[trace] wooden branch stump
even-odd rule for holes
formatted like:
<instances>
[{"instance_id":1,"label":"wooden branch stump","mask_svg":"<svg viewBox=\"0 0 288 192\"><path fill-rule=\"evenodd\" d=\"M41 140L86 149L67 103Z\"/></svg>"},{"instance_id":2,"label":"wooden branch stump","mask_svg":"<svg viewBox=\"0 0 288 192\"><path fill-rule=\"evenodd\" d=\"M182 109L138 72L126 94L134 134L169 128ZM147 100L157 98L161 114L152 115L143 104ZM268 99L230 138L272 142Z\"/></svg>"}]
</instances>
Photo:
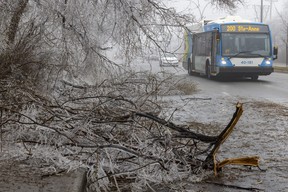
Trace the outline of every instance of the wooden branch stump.
<instances>
[{"instance_id":1,"label":"wooden branch stump","mask_svg":"<svg viewBox=\"0 0 288 192\"><path fill-rule=\"evenodd\" d=\"M218 137L216 142L213 148L205 160L203 167L206 168L211 167L211 169L213 165L213 170L216 177L218 173L221 169L223 167L226 165L238 165L255 166L259 166L259 158L258 156L246 157L236 158L226 159L221 162L217 162L216 156L221 144L223 144L230 135L241 116L243 112L243 108L241 103L238 102L236 106L236 111L235 111L233 116L229 123L226 127L220 134Z\"/></svg>"}]
</instances>

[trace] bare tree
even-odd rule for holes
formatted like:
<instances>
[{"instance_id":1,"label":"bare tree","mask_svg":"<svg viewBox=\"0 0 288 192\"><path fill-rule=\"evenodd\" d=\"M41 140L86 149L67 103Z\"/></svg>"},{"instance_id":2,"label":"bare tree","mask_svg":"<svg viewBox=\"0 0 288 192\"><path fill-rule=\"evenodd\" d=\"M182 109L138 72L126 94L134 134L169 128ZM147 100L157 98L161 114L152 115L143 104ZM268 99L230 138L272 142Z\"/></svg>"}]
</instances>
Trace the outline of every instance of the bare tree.
<instances>
[{"instance_id":1,"label":"bare tree","mask_svg":"<svg viewBox=\"0 0 288 192\"><path fill-rule=\"evenodd\" d=\"M239 3L243 3L243 1L241 0L211 0L211 2L216 4L220 6L220 7L235 8L237 7L235 6Z\"/></svg>"},{"instance_id":2,"label":"bare tree","mask_svg":"<svg viewBox=\"0 0 288 192\"><path fill-rule=\"evenodd\" d=\"M147 1L141 0L133 1L129 0L109 1L90 1L86 0L80 2L75 0L55 1L40 1L24 0L22 1L3 1L3 6L7 11L8 16L12 11L10 22L1 27L3 31L8 27L7 38L7 44L22 42L29 37L22 36L25 32L28 35L34 34L38 30L41 37L40 42L33 42L33 44L41 44L41 51L49 54L50 58L49 67L50 65L49 79L54 79L62 75L64 71L72 77L89 77L92 82L101 82L109 74L114 74L115 70L111 73L111 64L113 64L114 58L109 58L110 53L117 51L120 56L130 59L135 56L150 48L165 49L159 42L164 41L169 42L175 30L172 29L194 21L192 17L188 15L179 15L173 8L168 8L160 1ZM241 0L234 0L216 1L210 1L221 6L235 7L235 3ZM10 12L9 13L9 9L14 9Z\"/></svg>"},{"instance_id":3,"label":"bare tree","mask_svg":"<svg viewBox=\"0 0 288 192\"><path fill-rule=\"evenodd\" d=\"M1 47L0 60L1 71L0 108L1 145L21 143L22 155L37 157L54 165L56 171L74 169L81 166L89 169L89 189L93 191L109 191L114 187L120 189L128 186L120 186L122 179L132 180L128 187L137 191L146 188L152 188L151 184L160 184L187 178L193 173L197 173L203 167L213 167L214 153L207 154L219 139L221 135L211 136L194 132L193 127L176 125L161 114L161 104L157 99L157 95L166 95L175 90L182 94L189 89L195 90L194 86L167 74L156 75L143 73L124 73L130 71L123 65L117 64L111 54L116 52L129 60L149 49L165 49L159 41L169 41L175 32L174 28L182 27L189 22L193 22L193 16L178 14L174 9L166 7L161 1L151 0L120 0L114 1L82 0L67 0L61 1L39 0L6 1L2 0L0 6L6 19L1 20L1 32L8 31L2 38L7 45ZM237 1L218 0L212 2L233 7ZM203 161L199 161L198 157L202 157ZM49 147L49 153L44 151ZM43 89L50 90L43 93Z\"/></svg>"},{"instance_id":4,"label":"bare tree","mask_svg":"<svg viewBox=\"0 0 288 192\"><path fill-rule=\"evenodd\" d=\"M277 7L274 7L277 13L277 17L272 19L269 24L270 24L272 30L273 38L275 45L279 46L279 55L277 61L281 63L286 63L286 66L288 66L287 62L288 54L288 44L287 39L288 35L288 19L285 13L286 10L288 6L287 2L286 4L283 8L283 10L278 10Z\"/></svg>"}]
</instances>

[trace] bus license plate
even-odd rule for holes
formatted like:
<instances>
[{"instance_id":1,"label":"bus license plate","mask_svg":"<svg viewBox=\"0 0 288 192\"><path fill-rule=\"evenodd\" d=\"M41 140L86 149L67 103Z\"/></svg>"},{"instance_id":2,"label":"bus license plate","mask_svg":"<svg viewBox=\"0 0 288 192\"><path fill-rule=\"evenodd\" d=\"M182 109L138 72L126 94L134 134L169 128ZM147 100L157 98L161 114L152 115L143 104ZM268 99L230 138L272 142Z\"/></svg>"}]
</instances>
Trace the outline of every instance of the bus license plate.
<instances>
[{"instance_id":1,"label":"bus license plate","mask_svg":"<svg viewBox=\"0 0 288 192\"><path fill-rule=\"evenodd\" d=\"M253 61L241 61L241 64L253 64Z\"/></svg>"}]
</instances>

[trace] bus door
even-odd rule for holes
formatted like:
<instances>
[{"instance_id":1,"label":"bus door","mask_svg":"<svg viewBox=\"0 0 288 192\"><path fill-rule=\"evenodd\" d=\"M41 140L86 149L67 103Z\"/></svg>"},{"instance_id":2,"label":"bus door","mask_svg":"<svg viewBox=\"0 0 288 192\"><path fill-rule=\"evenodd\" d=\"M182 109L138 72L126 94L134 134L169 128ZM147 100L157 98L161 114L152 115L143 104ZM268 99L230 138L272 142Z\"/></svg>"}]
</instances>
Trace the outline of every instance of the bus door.
<instances>
[{"instance_id":1,"label":"bus door","mask_svg":"<svg viewBox=\"0 0 288 192\"><path fill-rule=\"evenodd\" d=\"M192 51L193 49L192 58L192 69L201 74L205 74L206 70L206 64L207 58L210 58L212 53L211 54L212 47L211 49L212 43L212 33L210 32L205 32L201 33L198 33L194 35L193 36L193 46Z\"/></svg>"},{"instance_id":2,"label":"bus door","mask_svg":"<svg viewBox=\"0 0 288 192\"><path fill-rule=\"evenodd\" d=\"M214 31L212 34L212 39L211 54L211 73L217 73L217 68L216 61L217 63L216 57L217 51L219 44L220 39L220 35L218 31Z\"/></svg>"}]
</instances>

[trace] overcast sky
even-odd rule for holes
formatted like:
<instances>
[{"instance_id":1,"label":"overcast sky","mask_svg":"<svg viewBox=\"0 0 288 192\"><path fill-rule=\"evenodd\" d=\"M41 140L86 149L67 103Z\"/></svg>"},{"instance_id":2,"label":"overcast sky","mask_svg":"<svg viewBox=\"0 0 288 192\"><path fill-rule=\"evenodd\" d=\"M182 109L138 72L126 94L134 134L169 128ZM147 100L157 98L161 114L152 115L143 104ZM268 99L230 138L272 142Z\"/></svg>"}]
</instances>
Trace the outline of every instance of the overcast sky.
<instances>
[{"instance_id":1,"label":"overcast sky","mask_svg":"<svg viewBox=\"0 0 288 192\"><path fill-rule=\"evenodd\" d=\"M229 13L229 11L217 8L210 5L210 0L199 0L199 1L201 5L200 9L197 8L197 5L198 0L194 0L196 3L192 3L193 0L163 0L168 6L172 6L176 8L178 11L182 11L187 13L195 13L193 14L197 16L197 19L199 19L201 14L200 13L201 10L205 19L213 19L226 16L229 15L238 15L242 17L244 19L246 19L254 21L259 21L260 19L260 10L261 0L243 0L245 1L244 5L239 5L237 9ZM272 17L276 17L278 15L277 13L277 9L280 13L283 9L283 7L284 3L288 0L272 0L273 1L272 10ZM263 0L264 6L263 16L264 18L264 22L270 19L270 2L271 0ZM204 9L205 5L206 5L209 4L208 6Z\"/></svg>"}]
</instances>

